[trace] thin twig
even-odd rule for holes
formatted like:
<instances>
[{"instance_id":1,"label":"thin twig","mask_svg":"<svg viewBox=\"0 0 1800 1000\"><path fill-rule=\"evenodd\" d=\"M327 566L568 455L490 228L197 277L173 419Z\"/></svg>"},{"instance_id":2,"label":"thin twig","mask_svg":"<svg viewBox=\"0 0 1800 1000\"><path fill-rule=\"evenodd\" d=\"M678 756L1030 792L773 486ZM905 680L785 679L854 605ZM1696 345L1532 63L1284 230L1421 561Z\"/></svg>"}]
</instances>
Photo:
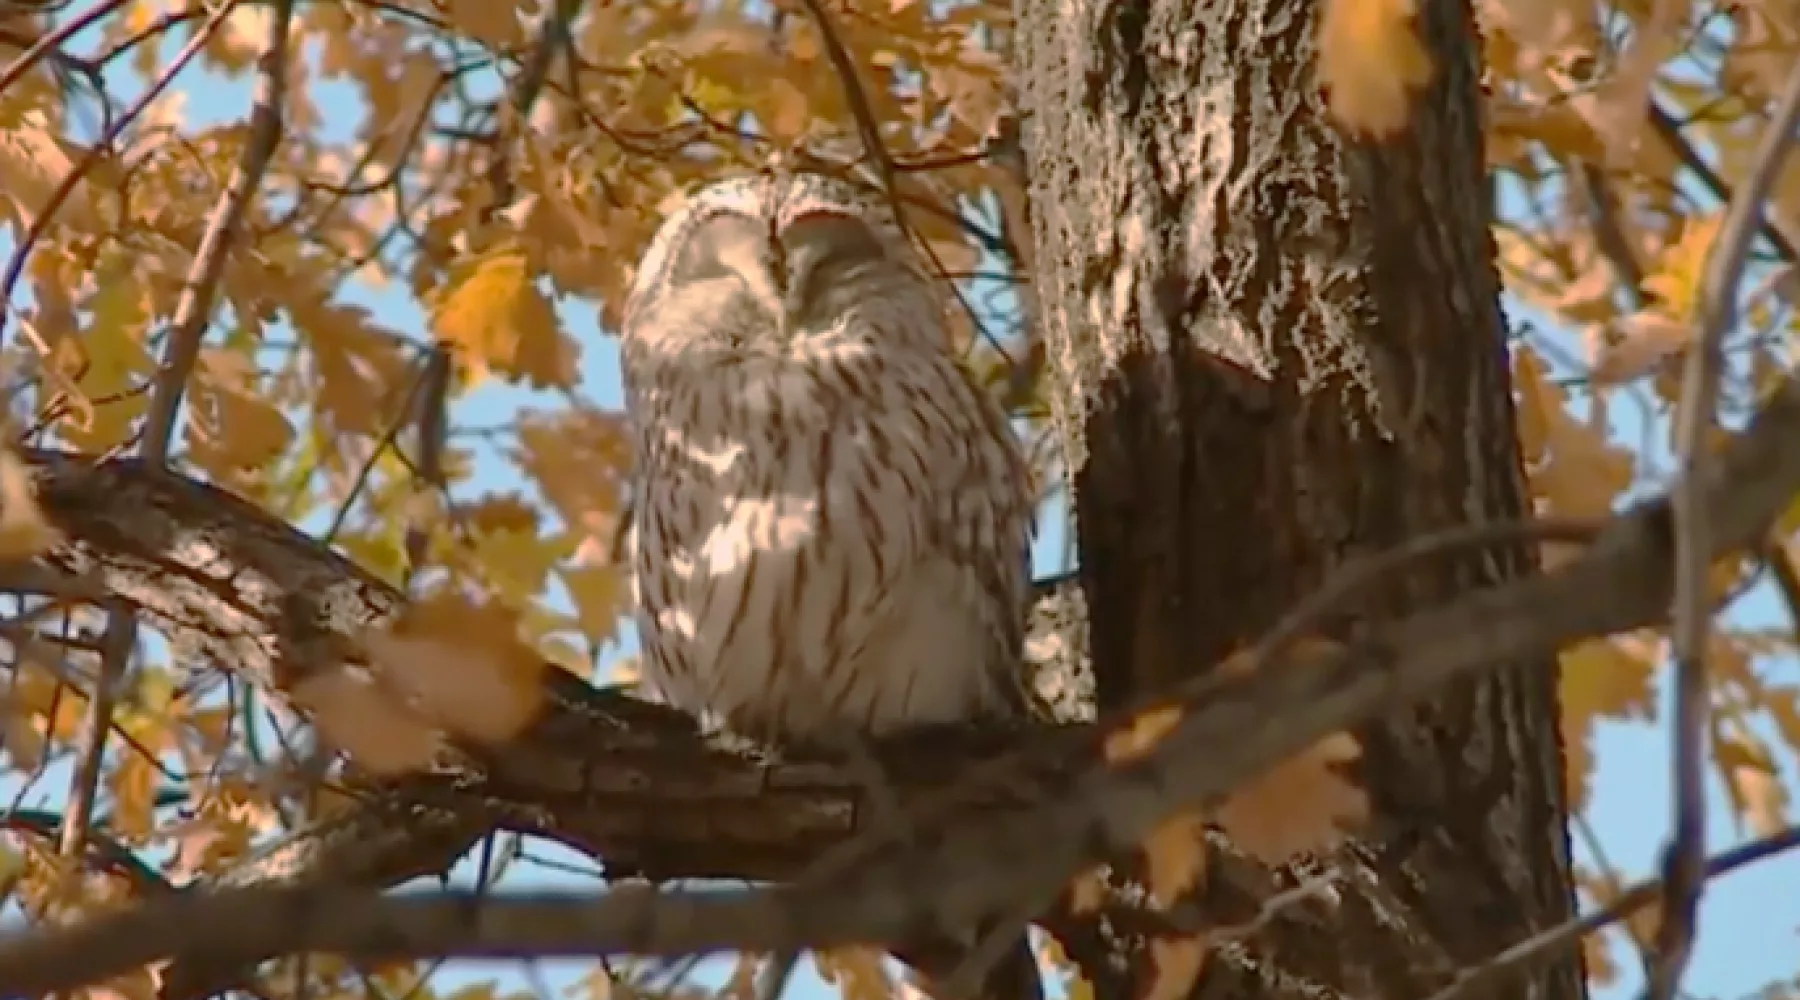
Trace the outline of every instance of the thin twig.
<instances>
[{"instance_id":1,"label":"thin twig","mask_svg":"<svg viewBox=\"0 0 1800 1000\"><path fill-rule=\"evenodd\" d=\"M119 136L166 90L185 67L207 45L233 9L235 2L221 4L129 109L117 118L82 159L65 174L18 241L0 280L0 345L4 344L6 324L12 313L11 303L15 288L37 243L48 229L63 204L101 156L109 155Z\"/></svg>"},{"instance_id":2,"label":"thin twig","mask_svg":"<svg viewBox=\"0 0 1800 1000\"><path fill-rule=\"evenodd\" d=\"M820 0L802 0L819 32L828 57L839 80L845 100L868 156L873 160L884 189L891 202L896 224L904 236L911 236L900 193L895 162L881 137L877 120L854 63Z\"/></svg>"},{"instance_id":3,"label":"thin twig","mask_svg":"<svg viewBox=\"0 0 1800 1000\"><path fill-rule=\"evenodd\" d=\"M0 73L0 92L3 92L48 54L103 17L123 6L129 0L102 0L78 16L70 19L40 38Z\"/></svg>"},{"instance_id":4,"label":"thin twig","mask_svg":"<svg viewBox=\"0 0 1800 1000\"><path fill-rule=\"evenodd\" d=\"M330 545L334 543L356 501L360 496L381 456L394 445L399 434L412 419L422 389L443 352L433 351L415 361L415 374L409 381L406 393L399 408L373 445L367 457L361 462L352 478L350 485L331 522L320 537L321 543Z\"/></svg>"},{"instance_id":5,"label":"thin twig","mask_svg":"<svg viewBox=\"0 0 1800 1000\"><path fill-rule=\"evenodd\" d=\"M103 642L104 648L88 706L78 761L58 837L58 851L65 858L78 859L84 856L108 737L112 729L116 700L135 641L136 621L130 609L114 606L109 611Z\"/></svg>"},{"instance_id":6,"label":"thin twig","mask_svg":"<svg viewBox=\"0 0 1800 1000\"><path fill-rule=\"evenodd\" d=\"M1769 569L1789 620L1789 635L1800 639L1800 573L1782 541L1778 539L1772 539L1761 556Z\"/></svg>"},{"instance_id":7,"label":"thin twig","mask_svg":"<svg viewBox=\"0 0 1800 1000\"><path fill-rule=\"evenodd\" d=\"M280 141L286 88L289 28L295 0L271 0L269 39L258 63L258 77L248 139L230 183L218 202L202 237L176 309L146 420L142 446L143 460L154 466L165 465L186 384L196 362L231 249ZM235 6L235 0L222 5L222 11Z\"/></svg>"},{"instance_id":8,"label":"thin twig","mask_svg":"<svg viewBox=\"0 0 1800 1000\"><path fill-rule=\"evenodd\" d=\"M413 394L413 418L418 450L418 459L414 471L415 479L447 498L448 484L444 476L443 461L448 423L447 411L452 369L451 354L447 346L440 345L425 358L418 385ZM404 573L404 585L410 589L413 576L424 563L429 553L429 532L416 518L407 528L404 541L407 564Z\"/></svg>"},{"instance_id":9,"label":"thin twig","mask_svg":"<svg viewBox=\"0 0 1800 1000\"><path fill-rule=\"evenodd\" d=\"M1711 624L1710 569L1713 547L1702 494L1712 458L1709 446L1724 364L1724 339L1736 320L1738 290L1749 250L1765 210L1765 201L1791 147L1795 125L1800 122L1800 66L1794 69L1757 151L1750 173L1731 201L1716 244L1709 251L1699 296L1697 343L1688 353L1684 367L1676 447L1685 471L1672 496L1676 544L1672 641L1676 675L1675 688L1673 778L1675 791L1671 838L1663 862L1667 894L1649 985L1650 1000L1667 1000L1674 996L1694 945L1706 847L1704 784L1706 718L1708 701L1705 655Z\"/></svg>"},{"instance_id":10,"label":"thin twig","mask_svg":"<svg viewBox=\"0 0 1800 1000\"><path fill-rule=\"evenodd\" d=\"M100 870L123 875L141 895L149 895L169 892L173 889L168 880L130 849L106 832L103 824L90 824L86 839L84 862ZM47 839L59 836L59 831L67 826L66 817L58 811L39 809L14 809L0 815L0 830L19 831Z\"/></svg>"},{"instance_id":11,"label":"thin twig","mask_svg":"<svg viewBox=\"0 0 1800 1000\"><path fill-rule=\"evenodd\" d=\"M487 172L491 200L483 214L489 218L510 206L515 198L515 184L507 144L526 131L534 107L543 89L557 55L569 52L572 44L572 24L580 12L584 0L558 0L553 8L546 11L540 20L538 36L517 77L509 88L507 107L511 122L503 121L495 137L495 150Z\"/></svg>"},{"instance_id":12,"label":"thin twig","mask_svg":"<svg viewBox=\"0 0 1800 1000\"><path fill-rule=\"evenodd\" d=\"M1460 1000L1463 996L1497 984L1504 976L1520 974L1557 958L1563 952L1578 945L1584 937L1620 922L1656 902L1666 889L1663 881L1653 878L1638 883L1620 893L1610 904L1527 938L1479 965L1461 971L1453 982L1426 1000ZM1702 876L1712 881L1740 868L1800 847L1800 827L1794 827L1721 853L1703 865Z\"/></svg>"},{"instance_id":13,"label":"thin twig","mask_svg":"<svg viewBox=\"0 0 1800 1000\"><path fill-rule=\"evenodd\" d=\"M1713 196L1723 203L1730 204L1737 200L1729 184L1681 133L1681 124L1653 100L1649 108L1650 123L1660 139L1671 149L1686 169L1690 171ZM1771 217L1762 223L1762 234L1785 261L1793 262L1800 259L1800 251L1795 250L1800 238L1781 218Z\"/></svg>"}]
</instances>

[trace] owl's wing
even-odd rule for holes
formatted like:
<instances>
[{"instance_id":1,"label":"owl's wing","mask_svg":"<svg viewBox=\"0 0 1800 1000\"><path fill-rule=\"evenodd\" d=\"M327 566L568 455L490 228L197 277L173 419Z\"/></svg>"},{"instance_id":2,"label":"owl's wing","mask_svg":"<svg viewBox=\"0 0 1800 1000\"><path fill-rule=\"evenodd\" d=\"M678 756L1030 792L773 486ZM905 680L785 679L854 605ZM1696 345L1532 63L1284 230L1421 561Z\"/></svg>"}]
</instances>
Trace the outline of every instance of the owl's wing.
<instances>
[{"instance_id":1,"label":"owl's wing","mask_svg":"<svg viewBox=\"0 0 1800 1000\"><path fill-rule=\"evenodd\" d=\"M951 451L956 457L942 483L947 495L936 505L937 517L932 534L934 544L972 576L984 593L993 619L989 624L990 647L984 660L990 668L1004 673L1002 688L1012 710L1023 714L1031 703L1022 666L1024 632L1030 604L1030 554L1035 496L1030 471L1003 411L962 366L946 355L942 362L956 371L946 382L960 398L953 405L960 445Z\"/></svg>"}]
</instances>

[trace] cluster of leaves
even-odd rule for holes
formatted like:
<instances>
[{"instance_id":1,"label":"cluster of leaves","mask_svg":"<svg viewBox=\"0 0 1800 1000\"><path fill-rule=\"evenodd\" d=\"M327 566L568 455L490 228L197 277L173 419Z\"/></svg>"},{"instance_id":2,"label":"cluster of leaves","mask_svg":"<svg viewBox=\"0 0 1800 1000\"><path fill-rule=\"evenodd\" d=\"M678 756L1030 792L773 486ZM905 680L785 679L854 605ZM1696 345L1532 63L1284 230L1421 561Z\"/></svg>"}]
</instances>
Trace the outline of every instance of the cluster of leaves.
<instances>
[{"instance_id":1,"label":"cluster of leaves","mask_svg":"<svg viewBox=\"0 0 1800 1000\"><path fill-rule=\"evenodd\" d=\"M328 740L370 767L416 767L446 734L499 739L526 715L539 662L591 673L616 637L627 591L611 561L628 452L617 413L594 401L579 317L613 329L639 253L670 197L691 184L797 146L831 145L875 127L920 241L963 298L956 335L1038 434L1045 409L1011 369L1035 354L1006 295L1029 269L1005 67L1012 12L1001 0L836 0L822 4L868 99L865 123L806 4L640 0L575 9L545 0L326 0L297 5L237 0L97 0L85 9L0 4L0 220L9 226L5 356L12 419L28 439L102 455L154 438L159 367L180 363L182 338L210 331L175 376L186 393L173 461L304 527L418 599L407 618L292 694ZM1668 423L1705 259L1778 82L1800 53L1800 2L1486 0L1490 162L1497 180L1500 262L1515 304L1540 321L1514 348L1519 424L1534 496L1542 513L1591 516L1669 475ZM178 884L211 876L326 805L268 778L269 735L289 740L292 718L143 644L101 721L103 822L91 835L160 861L150 876ZM104 618L84 610L20 600L3 732L20 799L59 763L72 772L67 800L83 799L77 763L93 749ZM1781 680L1786 633L1740 624L1714 632L1712 759L1737 811L1756 832L1786 826L1785 780L1800 742L1800 684ZM1350 128L1380 134L1404 126L1408 99L1435 71L1416 32L1411 0L1332 0L1321 12L1317 66L1333 112ZM1567 651L1562 694L1575 807L1587 806L1599 720L1654 720L1664 638L1648 631ZM1359 795L1325 775L1355 749L1335 742L1211 816L1275 859L1324 841L1363 810ZM1734 337L1727 413L1741 416L1792 354L1791 278L1800 167L1789 168L1769 213L1760 284ZM83 866L67 832L25 821L4 878L15 899L43 916L116 898L143 879L131 866ZM190 108L200 90L279 73L281 143L267 155L247 120L200 121ZM866 956L836 955L819 964L848 994L889 995L888 972ZM233 244L209 279L208 231L241 173L253 178ZM1195 877L1187 818L1150 850L1171 891ZM345 969L315 961L308 995L367 988ZM373 973L390 996L416 992L432 970L407 967ZM0 550L42 544L30 522L0 519ZM422 662L467 666L463 684L411 676ZM1618 893L1616 874L1594 870L1582 885L1600 903ZM1756 583L1748 565L1720 568L1721 593ZM2 476L0 509L30 511ZM496 425L490 388L511 391ZM1596 950L1589 969L1603 983L1611 967ZM415 325L372 302L404 302ZM195 301L199 280L212 281L217 302ZM1314 807L1296 823L1293 788Z\"/></svg>"}]
</instances>

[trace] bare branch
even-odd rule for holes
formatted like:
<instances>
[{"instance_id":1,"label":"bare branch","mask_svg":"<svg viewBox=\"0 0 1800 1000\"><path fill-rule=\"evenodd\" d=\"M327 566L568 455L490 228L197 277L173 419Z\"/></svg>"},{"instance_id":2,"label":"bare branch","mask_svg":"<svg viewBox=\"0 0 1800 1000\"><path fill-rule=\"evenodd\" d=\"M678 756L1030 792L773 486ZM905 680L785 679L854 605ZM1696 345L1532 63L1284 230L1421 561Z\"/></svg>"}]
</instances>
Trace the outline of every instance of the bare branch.
<instances>
[{"instance_id":1,"label":"bare branch","mask_svg":"<svg viewBox=\"0 0 1800 1000\"><path fill-rule=\"evenodd\" d=\"M107 739L113 726L113 717L118 690L135 643L136 621L128 610L120 608L109 611L100 664L87 712L77 768L71 780L71 788L58 839L58 851L66 858L79 859L85 855L94 802L96 797Z\"/></svg>"},{"instance_id":2,"label":"bare branch","mask_svg":"<svg viewBox=\"0 0 1800 1000\"><path fill-rule=\"evenodd\" d=\"M281 138L287 73L288 31L295 0L272 0L268 45L259 60L259 71L248 139L232 179L215 208L197 250L174 315L145 426L142 453L153 466L165 463L181 401L203 340L230 251ZM235 1L221 6L228 13Z\"/></svg>"},{"instance_id":3,"label":"bare branch","mask_svg":"<svg viewBox=\"0 0 1800 1000\"><path fill-rule=\"evenodd\" d=\"M1650 879L1631 886L1608 905L1581 917L1545 931L1504 951L1479 965L1462 971L1452 984L1432 995L1428 1000L1455 1000L1483 987L1556 958L1563 951L1577 946L1584 937L1620 922L1656 902L1667 889L1661 879ZM1748 843L1721 854L1706 863L1703 874L1707 880L1716 879L1745 866L1800 847L1800 828L1790 828L1777 834Z\"/></svg>"},{"instance_id":4,"label":"bare branch","mask_svg":"<svg viewBox=\"0 0 1800 1000\"><path fill-rule=\"evenodd\" d=\"M1685 360L1676 446L1685 471L1673 497L1676 548L1673 643L1676 674L1673 777L1675 798L1671 840L1663 860L1667 895L1656 955L1649 971L1651 1000L1666 1000L1675 994L1695 941L1699 897L1704 887L1705 829L1704 775L1709 694L1705 658L1712 613L1710 569L1715 551L1703 493L1712 459L1709 446L1724 364L1724 339L1736 322L1738 290L1750 247L1766 209L1765 202L1787 156L1800 115L1800 66L1793 71L1744 183L1734 195L1717 239L1708 256L1698 302L1698 341Z\"/></svg>"}]
</instances>

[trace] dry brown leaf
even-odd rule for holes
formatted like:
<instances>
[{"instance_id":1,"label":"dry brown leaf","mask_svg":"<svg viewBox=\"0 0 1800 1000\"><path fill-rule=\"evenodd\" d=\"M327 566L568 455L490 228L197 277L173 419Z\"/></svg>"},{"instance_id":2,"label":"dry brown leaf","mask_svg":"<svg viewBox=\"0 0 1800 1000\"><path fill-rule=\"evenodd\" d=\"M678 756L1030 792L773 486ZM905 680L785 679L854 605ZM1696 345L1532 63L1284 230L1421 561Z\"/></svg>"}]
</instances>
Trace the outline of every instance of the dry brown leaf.
<instances>
[{"instance_id":1,"label":"dry brown leaf","mask_svg":"<svg viewBox=\"0 0 1800 1000\"><path fill-rule=\"evenodd\" d=\"M1684 349L1693 336L1694 328L1690 322L1674 318L1654 306L1619 319L1610 325L1610 336L1596 345L1590 375L1591 382L1602 386L1613 385L1635 379L1647 374L1660 362Z\"/></svg>"},{"instance_id":2,"label":"dry brown leaf","mask_svg":"<svg viewBox=\"0 0 1800 1000\"><path fill-rule=\"evenodd\" d=\"M894 992L895 983L885 964L885 953L874 949L851 947L815 952L813 957L816 968L825 982L838 986L844 1000L887 1000Z\"/></svg>"},{"instance_id":3,"label":"dry brown leaf","mask_svg":"<svg viewBox=\"0 0 1800 1000\"><path fill-rule=\"evenodd\" d=\"M1568 390L1549 382L1544 364L1535 351L1525 346L1514 351L1513 380L1519 397L1518 414L1519 433L1533 495L1549 513L1574 517L1596 517L1610 514L1616 497L1632 480L1635 467L1635 454L1611 442L1599 429L1576 420L1567 409ZM1566 558L1568 546L1562 546L1545 554Z\"/></svg>"},{"instance_id":4,"label":"dry brown leaf","mask_svg":"<svg viewBox=\"0 0 1800 1000\"><path fill-rule=\"evenodd\" d=\"M378 682L402 697L421 718L452 733L492 744L512 737L532 719L541 703L543 656L520 640L518 616L498 603L476 604L448 590L411 605L389 628L365 630L360 638Z\"/></svg>"},{"instance_id":5,"label":"dry brown leaf","mask_svg":"<svg viewBox=\"0 0 1800 1000\"><path fill-rule=\"evenodd\" d=\"M1188 995L1204 967L1206 947L1203 937L1168 938L1152 939L1150 946L1152 962L1155 972L1145 1000L1180 1000Z\"/></svg>"},{"instance_id":6,"label":"dry brown leaf","mask_svg":"<svg viewBox=\"0 0 1800 1000\"><path fill-rule=\"evenodd\" d=\"M1150 707L1139 712L1121 726L1108 733L1105 739L1104 759L1116 764L1144 759L1154 748L1178 723L1182 714L1182 707L1174 702Z\"/></svg>"},{"instance_id":7,"label":"dry brown leaf","mask_svg":"<svg viewBox=\"0 0 1800 1000\"><path fill-rule=\"evenodd\" d=\"M1207 856L1205 838L1206 823L1198 812L1179 813L1160 823L1143 842L1142 847L1146 857L1149 892L1152 900L1160 907L1165 909L1171 906L1184 894L1197 887L1204 874Z\"/></svg>"},{"instance_id":8,"label":"dry brown leaf","mask_svg":"<svg viewBox=\"0 0 1800 1000\"><path fill-rule=\"evenodd\" d=\"M1576 101L1577 105L1591 108L1592 122L1606 146L1609 165L1622 169L1630 164L1648 122L1648 106L1657 71L1676 51L1679 45L1681 24L1686 5L1679 0L1652 0L1649 16L1637 23L1630 47L1596 97Z\"/></svg>"},{"instance_id":9,"label":"dry brown leaf","mask_svg":"<svg viewBox=\"0 0 1800 1000\"><path fill-rule=\"evenodd\" d=\"M1367 796L1338 770L1359 757L1362 749L1348 733L1333 733L1304 752L1281 762L1232 793L1216 810L1214 818L1237 846L1265 863L1281 864L1303 853L1322 853L1344 841L1347 830L1366 821L1368 814Z\"/></svg>"},{"instance_id":10,"label":"dry brown leaf","mask_svg":"<svg viewBox=\"0 0 1800 1000\"><path fill-rule=\"evenodd\" d=\"M426 768L443 746L442 734L377 682L365 667L341 665L310 674L291 688L294 703L308 714L324 741L348 754L362 767L375 774L397 774Z\"/></svg>"},{"instance_id":11,"label":"dry brown leaf","mask_svg":"<svg viewBox=\"0 0 1800 1000\"><path fill-rule=\"evenodd\" d=\"M1069 888L1070 907L1073 912L1079 914L1097 912L1105 900L1107 893L1105 869L1098 867L1090 867L1076 875L1071 881Z\"/></svg>"},{"instance_id":12,"label":"dry brown leaf","mask_svg":"<svg viewBox=\"0 0 1800 1000\"><path fill-rule=\"evenodd\" d=\"M46 519L36 498L31 474L16 453L9 448L0 448L0 559L20 560L29 559L57 542L58 534Z\"/></svg>"},{"instance_id":13,"label":"dry brown leaf","mask_svg":"<svg viewBox=\"0 0 1800 1000\"><path fill-rule=\"evenodd\" d=\"M1583 808L1589 797L1594 765L1591 746L1594 726L1597 719L1650 718L1656 706L1651 682L1659 657L1655 635L1637 633L1582 642L1560 652L1559 693L1567 786L1573 810Z\"/></svg>"}]
</instances>

